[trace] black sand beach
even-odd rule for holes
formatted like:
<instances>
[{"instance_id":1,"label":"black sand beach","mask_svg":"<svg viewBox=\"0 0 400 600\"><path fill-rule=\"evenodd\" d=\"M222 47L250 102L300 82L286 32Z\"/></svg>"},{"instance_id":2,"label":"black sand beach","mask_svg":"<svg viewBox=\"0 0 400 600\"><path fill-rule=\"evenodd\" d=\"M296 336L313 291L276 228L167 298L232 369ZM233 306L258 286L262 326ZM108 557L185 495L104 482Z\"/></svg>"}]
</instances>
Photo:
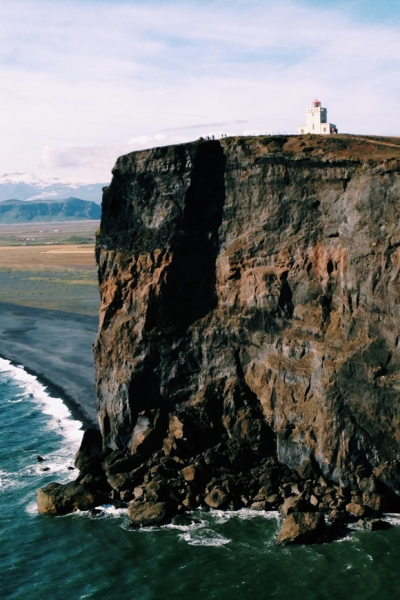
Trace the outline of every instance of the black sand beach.
<instances>
[{"instance_id":1,"label":"black sand beach","mask_svg":"<svg viewBox=\"0 0 400 600\"><path fill-rule=\"evenodd\" d=\"M0 356L22 366L39 377L42 382L48 385L51 392L62 398L76 417L83 421L85 427L98 427L96 412L92 345L96 337L98 321L96 317L0 302Z\"/></svg>"}]
</instances>

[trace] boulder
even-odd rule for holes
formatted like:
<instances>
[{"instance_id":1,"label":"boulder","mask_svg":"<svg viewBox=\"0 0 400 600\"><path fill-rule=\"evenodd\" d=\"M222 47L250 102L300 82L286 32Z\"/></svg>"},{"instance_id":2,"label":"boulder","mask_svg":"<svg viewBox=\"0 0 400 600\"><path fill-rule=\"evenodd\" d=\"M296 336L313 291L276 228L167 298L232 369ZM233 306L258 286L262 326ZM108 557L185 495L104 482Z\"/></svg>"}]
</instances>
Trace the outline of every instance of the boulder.
<instances>
[{"instance_id":1,"label":"boulder","mask_svg":"<svg viewBox=\"0 0 400 600\"><path fill-rule=\"evenodd\" d=\"M133 493L134 497L137 499L143 498L144 494L144 490L142 486L138 486L134 488Z\"/></svg>"},{"instance_id":2,"label":"boulder","mask_svg":"<svg viewBox=\"0 0 400 600\"><path fill-rule=\"evenodd\" d=\"M372 531L388 529L391 528L391 524L380 519L361 519L357 522L358 526L364 529L372 530Z\"/></svg>"},{"instance_id":3,"label":"boulder","mask_svg":"<svg viewBox=\"0 0 400 600\"><path fill-rule=\"evenodd\" d=\"M298 467L297 471L300 477L305 480L314 479L316 478L317 474L317 469L313 461L309 458L304 460L303 460L299 467Z\"/></svg>"},{"instance_id":4,"label":"boulder","mask_svg":"<svg viewBox=\"0 0 400 600\"><path fill-rule=\"evenodd\" d=\"M217 509L222 507L226 504L228 500L228 496L225 491L220 488L216 487L205 497L205 502L209 507Z\"/></svg>"},{"instance_id":5,"label":"boulder","mask_svg":"<svg viewBox=\"0 0 400 600\"><path fill-rule=\"evenodd\" d=\"M261 510L266 510L266 502L264 501L259 501L252 503L250 507L253 510L258 510L263 511Z\"/></svg>"},{"instance_id":6,"label":"boulder","mask_svg":"<svg viewBox=\"0 0 400 600\"><path fill-rule=\"evenodd\" d=\"M131 475L137 469L141 467L143 460L137 455L131 455L120 449L118 449L108 454L103 461L102 466L107 476L119 473L131 472Z\"/></svg>"},{"instance_id":7,"label":"boulder","mask_svg":"<svg viewBox=\"0 0 400 600\"><path fill-rule=\"evenodd\" d=\"M132 433L131 446L131 454L134 454L140 451L147 454L156 449L157 440L156 431L148 417L143 414L139 414L137 421Z\"/></svg>"},{"instance_id":8,"label":"boulder","mask_svg":"<svg viewBox=\"0 0 400 600\"><path fill-rule=\"evenodd\" d=\"M185 467L181 472L184 479L189 482L194 481L194 480L196 476L196 471L195 466L192 465Z\"/></svg>"},{"instance_id":9,"label":"boulder","mask_svg":"<svg viewBox=\"0 0 400 600\"><path fill-rule=\"evenodd\" d=\"M358 494L354 494L356 495L352 495L351 498L350 503L357 504L362 504L362 495Z\"/></svg>"},{"instance_id":10,"label":"boulder","mask_svg":"<svg viewBox=\"0 0 400 600\"><path fill-rule=\"evenodd\" d=\"M280 507L279 509L280 515L284 518L297 509L298 502L298 498L293 496L289 496L291 497L286 498L284 502Z\"/></svg>"},{"instance_id":11,"label":"boulder","mask_svg":"<svg viewBox=\"0 0 400 600\"><path fill-rule=\"evenodd\" d=\"M286 517L278 536L278 542L284 544L296 544L315 543L324 532L325 527L324 514L317 512L293 512Z\"/></svg>"},{"instance_id":12,"label":"boulder","mask_svg":"<svg viewBox=\"0 0 400 600\"><path fill-rule=\"evenodd\" d=\"M359 482L358 486L361 492L366 492L372 493L376 492L376 482L375 477L372 476L367 478L368 477L362 478Z\"/></svg>"},{"instance_id":13,"label":"boulder","mask_svg":"<svg viewBox=\"0 0 400 600\"><path fill-rule=\"evenodd\" d=\"M280 495L278 494L272 494L265 499L266 506L268 510L270 510L274 509L281 503L282 499Z\"/></svg>"},{"instance_id":14,"label":"boulder","mask_svg":"<svg viewBox=\"0 0 400 600\"><path fill-rule=\"evenodd\" d=\"M376 512L378 512L382 510L383 499L382 496L376 493L369 492L365 491L363 494L362 499L363 505L367 507Z\"/></svg>"},{"instance_id":15,"label":"boulder","mask_svg":"<svg viewBox=\"0 0 400 600\"><path fill-rule=\"evenodd\" d=\"M343 524L348 522L349 518L349 516L347 512L343 510L333 509L329 514L329 519L333 524L338 525L343 525Z\"/></svg>"},{"instance_id":16,"label":"boulder","mask_svg":"<svg viewBox=\"0 0 400 600\"><path fill-rule=\"evenodd\" d=\"M101 504L107 500L106 496L89 485L76 482L71 482L64 484L53 482L43 488L39 489L37 496L37 503L39 512L43 514L54 515L64 515L79 510L89 510Z\"/></svg>"},{"instance_id":17,"label":"boulder","mask_svg":"<svg viewBox=\"0 0 400 600\"><path fill-rule=\"evenodd\" d=\"M263 485L259 490L257 494L254 499L256 500L254 501L260 501L264 500L268 497L273 494L274 488L271 484L266 484L268 485Z\"/></svg>"},{"instance_id":18,"label":"boulder","mask_svg":"<svg viewBox=\"0 0 400 600\"><path fill-rule=\"evenodd\" d=\"M193 520L183 514L178 514L173 517L171 521L173 525L178 526L189 526L193 524Z\"/></svg>"},{"instance_id":19,"label":"boulder","mask_svg":"<svg viewBox=\"0 0 400 600\"><path fill-rule=\"evenodd\" d=\"M129 473L118 473L116 474L110 475L106 478L109 484L113 489L120 491L124 491L133 488L133 481Z\"/></svg>"},{"instance_id":20,"label":"boulder","mask_svg":"<svg viewBox=\"0 0 400 600\"><path fill-rule=\"evenodd\" d=\"M313 510L311 505L307 501L302 498L298 496L289 496L279 508L280 515L284 518L293 512L297 512L300 511L305 512L309 511L309 512Z\"/></svg>"},{"instance_id":21,"label":"boulder","mask_svg":"<svg viewBox=\"0 0 400 600\"><path fill-rule=\"evenodd\" d=\"M162 490L162 485L158 482L154 480L144 486L144 492L146 499L150 502L156 502L159 500L160 490Z\"/></svg>"},{"instance_id":22,"label":"boulder","mask_svg":"<svg viewBox=\"0 0 400 600\"><path fill-rule=\"evenodd\" d=\"M349 513L353 516L358 518L362 518L366 513L367 509L363 506L359 504L354 502L350 502L345 507L347 512Z\"/></svg>"},{"instance_id":23,"label":"boulder","mask_svg":"<svg viewBox=\"0 0 400 600\"><path fill-rule=\"evenodd\" d=\"M78 470L82 470L84 467L86 462L91 461L95 456L99 455L102 451L102 437L100 431L96 429L87 429L84 433L81 443L80 447L75 456L75 466Z\"/></svg>"},{"instance_id":24,"label":"boulder","mask_svg":"<svg viewBox=\"0 0 400 600\"><path fill-rule=\"evenodd\" d=\"M166 502L145 502L139 503L134 501L129 504L128 512L128 516L133 526L140 527L154 525L160 525L166 521L167 517Z\"/></svg>"}]
</instances>

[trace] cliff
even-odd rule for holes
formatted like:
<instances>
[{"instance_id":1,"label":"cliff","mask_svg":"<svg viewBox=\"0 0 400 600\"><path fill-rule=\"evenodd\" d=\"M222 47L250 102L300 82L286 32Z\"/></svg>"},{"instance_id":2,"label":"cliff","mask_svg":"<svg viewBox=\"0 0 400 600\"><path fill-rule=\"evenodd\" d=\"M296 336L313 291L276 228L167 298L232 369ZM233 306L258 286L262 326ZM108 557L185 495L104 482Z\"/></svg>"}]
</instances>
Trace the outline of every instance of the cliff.
<instances>
[{"instance_id":1,"label":"cliff","mask_svg":"<svg viewBox=\"0 0 400 600\"><path fill-rule=\"evenodd\" d=\"M97 249L101 295L100 333L95 348L97 388L104 443L114 448L131 446L139 413L160 410L188 422L195 446L212 444L224 435L251 443L276 443L278 457L292 468L312 453L325 475L337 479L347 464L367 460L373 467L400 454L399 392L400 376L399 326L400 208L400 148L389 147L390 158L374 161L374 145L349 138L241 138L190 144L130 154L117 160L113 180L104 193L101 229Z\"/></svg>"},{"instance_id":2,"label":"cliff","mask_svg":"<svg viewBox=\"0 0 400 600\"><path fill-rule=\"evenodd\" d=\"M400 140L393 138L358 138L351 136L278 136L204 141L128 154L117 160L111 184L104 192L97 255L101 302L99 334L94 348L97 391L103 446L120 465L105 464L106 473L129 471L131 487L114 482L113 487L122 499L167 500L159 490L166 482L180 505L275 507L294 497L323 512L346 510L354 516L363 516L366 509L382 509L381 500L400 487L398 460L400 453L400 309L398 301L400 288ZM180 470L174 484L173 460Z\"/></svg>"}]
</instances>

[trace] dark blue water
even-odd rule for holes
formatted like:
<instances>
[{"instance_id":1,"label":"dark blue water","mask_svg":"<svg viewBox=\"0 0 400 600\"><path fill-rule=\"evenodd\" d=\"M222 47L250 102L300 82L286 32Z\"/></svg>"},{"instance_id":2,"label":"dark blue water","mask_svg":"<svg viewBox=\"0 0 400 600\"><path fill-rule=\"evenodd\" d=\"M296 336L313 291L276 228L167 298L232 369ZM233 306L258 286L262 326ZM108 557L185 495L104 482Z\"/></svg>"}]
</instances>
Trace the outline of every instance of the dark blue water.
<instances>
[{"instance_id":1,"label":"dark blue water","mask_svg":"<svg viewBox=\"0 0 400 600\"><path fill-rule=\"evenodd\" d=\"M65 481L76 476L76 472L69 470L81 438L80 423L74 421L61 401L50 397L36 379L5 361L0 362L0 598L31 600L115 599L120 600L207 600L288 599L292 600L351 599L400 599L400 526L384 532L355 531L342 541L319 546L282 548L276 545L275 540L279 525L275 513L258 513L250 511L198 513L199 523L189 528L165 527L158 529L137 531L130 529L125 513L105 506L96 518L84 513L55 518L38 515L35 503L37 489L51 481ZM45 463L37 463L37 454L46 457Z\"/></svg>"}]
</instances>

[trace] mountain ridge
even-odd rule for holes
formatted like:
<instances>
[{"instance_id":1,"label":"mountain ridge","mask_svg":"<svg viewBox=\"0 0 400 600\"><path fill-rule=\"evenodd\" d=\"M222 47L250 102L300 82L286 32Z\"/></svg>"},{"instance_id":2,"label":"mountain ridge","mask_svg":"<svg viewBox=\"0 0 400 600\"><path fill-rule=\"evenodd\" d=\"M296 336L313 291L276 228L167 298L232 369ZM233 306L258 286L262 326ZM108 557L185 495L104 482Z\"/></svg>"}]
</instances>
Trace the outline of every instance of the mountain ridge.
<instances>
[{"instance_id":1,"label":"mountain ridge","mask_svg":"<svg viewBox=\"0 0 400 600\"><path fill-rule=\"evenodd\" d=\"M5 174L0 177L0 201L12 198L18 199L23 201L28 200L58 198L63 198L75 196L84 200L96 202L97 204L101 204L102 190L106 183L80 183L64 182L54 178L50 178L46 180L38 178L33 175L21 173L15 173L13 174Z\"/></svg>"},{"instance_id":2,"label":"mountain ridge","mask_svg":"<svg viewBox=\"0 0 400 600\"><path fill-rule=\"evenodd\" d=\"M80 220L98 220L101 216L101 209L99 205L92 201L88 201L73 197L64 199L26 200L11 199L0 201L0 224L26 223L33 222L48 222Z\"/></svg>"}]
</instances>

